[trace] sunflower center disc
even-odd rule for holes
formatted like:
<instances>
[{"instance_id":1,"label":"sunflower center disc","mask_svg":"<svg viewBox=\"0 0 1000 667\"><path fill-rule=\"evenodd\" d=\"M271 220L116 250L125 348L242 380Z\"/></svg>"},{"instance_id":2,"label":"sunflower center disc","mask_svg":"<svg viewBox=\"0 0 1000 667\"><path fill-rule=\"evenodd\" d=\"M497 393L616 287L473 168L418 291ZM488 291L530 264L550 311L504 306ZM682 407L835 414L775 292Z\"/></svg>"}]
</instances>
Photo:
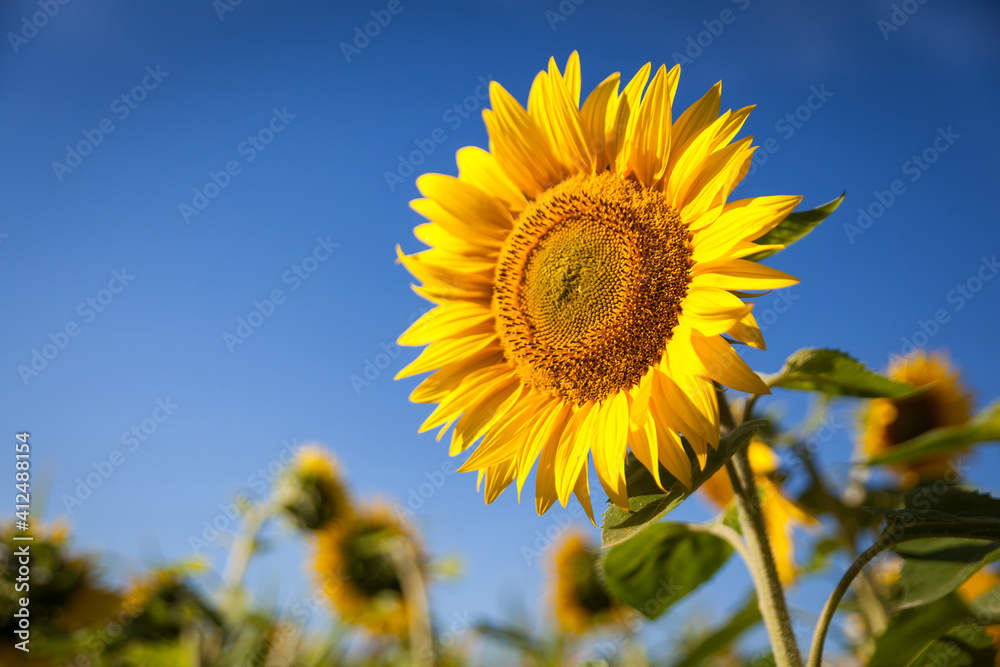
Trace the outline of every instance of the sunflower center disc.
<instances>
[{"instance_id":1,"label":"sunflower center disc","mask_svg":"<svg viewBox=\"0 0 1000 667\"><path fill-rule=\"evenodd\" d=\"M636 385L651 364L659 360L677 322L689 280L691 251L688 228L660 192L645 189L639 184L606 172L596 175L572 177L549 190L523 210L498 259L493 305L499 334L508 360L515 365L523 380L536 389L576 403L603 400L618 391Z\"/></svg>"}]
</instances>

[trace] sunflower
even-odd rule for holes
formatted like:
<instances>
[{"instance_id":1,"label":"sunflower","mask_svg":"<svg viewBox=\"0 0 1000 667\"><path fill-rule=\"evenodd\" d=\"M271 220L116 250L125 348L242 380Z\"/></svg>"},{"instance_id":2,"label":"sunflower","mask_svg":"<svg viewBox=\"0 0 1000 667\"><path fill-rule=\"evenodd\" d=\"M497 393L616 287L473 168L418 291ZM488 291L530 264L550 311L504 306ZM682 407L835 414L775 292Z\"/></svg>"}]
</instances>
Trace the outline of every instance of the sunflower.
<instances>
[{"instance_id":1,"label":"sunflower","mask_svg":"<svg viewBox=\"0 0 1000 667\"><path fill-rule=\"evenodd\" d=\"M817 524L816 519L806 513L795 503L786 497L779 486L771 477L780 468L780 458L768 445L754 439L748 447L749 460L761 497L761 508L765 526L780 580L785 584L793 583L797 572L794 556L793 527ZM721 469L701 486L700 490L718 508L727 508L734 499L734 492L727 470Z\"/></svg>"},{"instance_id":2,"label":"sunflower","mask_svg":"<svg viewBox=\"0 0 1000 667\"><path fill-rule=\"evenodd\" d=\"M350 518L332 524L318 532L314 567L317 579L328 599L344 621L364 627L379 634L403 637L407 634L409 617L399 569L392 552L402 543L408 545L410 551L417 554L417 567L424 569L424 560L414 533L385 504L377 503L369 507L362 508Z\"/></svg>"},{"instance_id":3,"label":"sunflower","mask_svg":"<svg viewBox=\"0 0 1000 667\"><path fill-rule=\"evenodd\" d=\"M986 594L994 592L1000 584L1000 577L993 567L984 567L975 573L960 586L957 591L962 600L969 605ZM996 653L994 657L996 667L1000 667L1000 624L993 624L982 627L984 631L991 639Z\"/></svg>"},{"instance_id":4,"label":"sunflower","mask_svg":"<svg viewBox=\"0 0 1000 667\"><path fill-rule=\"evenodd\" d=\"M30 591L31 611L46 632L60 634L92 626L100 622L117 607L121 599L119 595L106 587L95 556L89 554L75 553L69 547L69 526L60 520L49 524L36 524L32 526L32 540L30 544ZM26 532L16 528L13 523L0 524L0 629L10 637L18 626L18 619L13 615L22 605L20 601L26 597L23 577L19 583L21 561L16 549L28 543L15 541L15 536L23 538Z\"/></svg>"},{"instance_id":5,"label":"sunflower","mask_svg":"<svg viewBox=\"0 0 1000 667\"><path fill-rule=\"evenodd\" d=\"M961 382L958 371L953 369L946 355L942 353L929 354L922 350L916 350L905 356L893 358L887 372L890 378L924 389L905 399L880 398L871 400L863 416L863 447L868 456L874 456L933 429L964 424L970 420L973 404L972 395ZM912 486L921 481L942 479L957 453L950 452L896 465L904 477L904 485Z\"/></svg>"},{"instance_id":6,"label":"sunflower","mask_svg":"<svg viewBox=\"0 0 1000 667\"><path fill-rule=\"evenodd\" d=\"M550 594L557 621L562 631L578 635L598 626L625 622L629 613L627 608L607 593L598 575L597 555L590 547L582 533L574 531L567 534L556 547L550 567Z\"/></svg>"},{"instance_id":7,"label":"sunflower","mask_svg":"<svg viewBox=\"0 0 1000 667\"><path fill-rule=\"evenodd\" d=\"M331 523L349 516L352 508L338 462L329 452L319 445L304 445L297 451L289 468L280 478L275 491L278 504L289 518L302 528L313 531L318 530Z\"/></svg>"},{"instance_id":8,"label":"sunflower","mask_svg":"<svg viewBox=\"0 0 1000 667\"><path fill-rule=\"evenodd\" d=\"M491 108L482 114L490 137L490 152L470 146L457 151L458 177L427 173L416 180L423 196L411 206L431 221L415 228L416 237L433 248L407 256L397 248L400 261L422 284L414 290L437 305L400 336L399 344L428 346L396 378L436 370L410 395L413 401L439 404L419 430L454 427L449 453L456 455L482 439L461 470L478 471L488 504L516 479L518 495L537 460L535 503L540 514L574 493L592 516L587 468L590 455L599 480L613 502L627 509L624 464L629 448L659 481L658 461L688 488L693 473L679 434L689 440L701 467L719 440L719 411L713 380L742 391L765 394L770 391L721 334L763 349L763 338L750 309L734 290L772 289L795 284L797 279L744 258L769 247L752 243L783 220L801 199L783 195L726 201L750 166L751 137L732 142L753 107L720 113L720 83L675 119L671 109L681 70L661 66L651 80L649 63L619 93L619 73L606 78L580 105L580 63L575 51L561 73L554 60L533 81L526 110L497 82L490 83Z\"/></svg>"}]
</instances>

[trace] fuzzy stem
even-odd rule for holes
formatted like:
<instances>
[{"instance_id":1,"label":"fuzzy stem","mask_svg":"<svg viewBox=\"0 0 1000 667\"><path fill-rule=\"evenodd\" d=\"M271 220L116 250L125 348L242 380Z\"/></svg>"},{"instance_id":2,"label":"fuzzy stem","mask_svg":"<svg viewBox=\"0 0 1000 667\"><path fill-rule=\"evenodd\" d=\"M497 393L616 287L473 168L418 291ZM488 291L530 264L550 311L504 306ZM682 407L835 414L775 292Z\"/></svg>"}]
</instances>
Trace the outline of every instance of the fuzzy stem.
<instances>
[{"instance_id":1,"label":"fuzzy stem","mask_svg":"<svg viewBox=\"0 0 1000 667\"><path fill-rule=\"evenodd\" d=\"M777 667L802 667L801 657L796 642L782 588L764 524L758 493L747 450L743 448L725 464L733 487L740 525L745 538L750 556L749 568L758 594L758 603L770 640Z\"/></svg>"}]
</instances>

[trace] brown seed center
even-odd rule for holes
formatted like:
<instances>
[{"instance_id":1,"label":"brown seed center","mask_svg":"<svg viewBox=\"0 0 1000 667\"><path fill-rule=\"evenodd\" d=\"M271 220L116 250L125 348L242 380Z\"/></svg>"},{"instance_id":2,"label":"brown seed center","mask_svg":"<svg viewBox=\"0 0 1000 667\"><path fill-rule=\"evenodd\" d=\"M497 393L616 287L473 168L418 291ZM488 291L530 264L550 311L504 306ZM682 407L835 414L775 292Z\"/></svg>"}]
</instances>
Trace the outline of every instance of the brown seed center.
<instances>
[{"instance_id":1,"label":"brown seed center","mask_svg":"<svg viewBox=\"0 0 1000 667\"><path fill-rule=\"evenodd\" d=\"M522 379L536 389L576 403L603 400L618 391L635 385L653 362L658 361L678 322L681 302L687 291L691 261L690 234L676 210L668 205L662 193L644 188L634 180L624 180L609 172L571 178L548 190L521 213L501 252L497 267L493 305L498 330L508 361L516 367Z\"/></svg>"}]
</instances>

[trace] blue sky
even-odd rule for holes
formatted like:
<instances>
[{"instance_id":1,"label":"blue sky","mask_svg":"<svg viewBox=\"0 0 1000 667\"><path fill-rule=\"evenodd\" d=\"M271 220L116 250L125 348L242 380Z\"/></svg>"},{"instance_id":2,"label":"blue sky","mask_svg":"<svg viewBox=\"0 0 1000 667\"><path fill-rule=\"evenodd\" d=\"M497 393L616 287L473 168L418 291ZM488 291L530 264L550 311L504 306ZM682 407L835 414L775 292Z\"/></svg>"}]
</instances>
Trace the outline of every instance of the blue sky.
<instances>
[{"instance_id":1,"label":"blue sky","mask_svg":"<svg viewBox=\"0 0 1000 667\"><path fill-rule=\"evenodd\" d=\"M275 1L73 2L10 0L0 10L0 56L4 213L0 226L4 344L0 348L0 422L6 432L31 431L36 498L46 496L45 518L67 515L80 545L113 553L124 570L191 555L191 542L239 491L258 498L260 470L277 460L286 442L322 441L345 462L358 495L402 499L433 486L414 515L432 552L464 556L465 578L438 587L433 605L443 621L459 613L500 616L514 603L534 604L540 571L521 551L571 513L560 508L540 519L510 491L485 508L472 475L454 474L444 446L415 431L429 410L406 400L416 381L391 379L417 351L393 346L397 335L429 306L409 290L410 277L394 260L394 246L416 251L413 177L427 171L455 174L454 152L465 145L485 146L483 81L498 80L522 102L538 69L579 49L586 91L615 70L629 76L646 62L683 64L677 106L685 107L722 79L724 108L758 105L743 131L756 137L760 162L736 195L801 194L810 208L847 191L845 205L808 239L771 261L802 280L783 301L775 294L758 302L769 350L746 356L756 370L774 372L790 352L805 346L841 347L879 369L909 341L948 348L981 402L1000 395L995 339L1000 287L992 259L1000 250L994 187L1000 178L1000 131L997 127L1000 8L990 2L804 3L751 0L659 3L580 1L279 3ZM287 542L249 574L253 584L294 602L307 588L301 543ZM842 427L819 455L842 475L851 456L854 406L844 406ZM118 466L71 514L61 499L119 450ZM732 601L728 586L750 586L742 566L732 565L695 606ZM978 454L973 478L988 487L999 471L995 449ZM769 400L794 418L805 410L803 397L780 394ZM795 602L815 612L821 605L812 585L795 592ZM678 519L706 517L696 500L678 510ZM385 24L365 43L356 33L380 16ZM219 566L224 552L220 538L204 552Z\"/></svg>"}]
</instances>

